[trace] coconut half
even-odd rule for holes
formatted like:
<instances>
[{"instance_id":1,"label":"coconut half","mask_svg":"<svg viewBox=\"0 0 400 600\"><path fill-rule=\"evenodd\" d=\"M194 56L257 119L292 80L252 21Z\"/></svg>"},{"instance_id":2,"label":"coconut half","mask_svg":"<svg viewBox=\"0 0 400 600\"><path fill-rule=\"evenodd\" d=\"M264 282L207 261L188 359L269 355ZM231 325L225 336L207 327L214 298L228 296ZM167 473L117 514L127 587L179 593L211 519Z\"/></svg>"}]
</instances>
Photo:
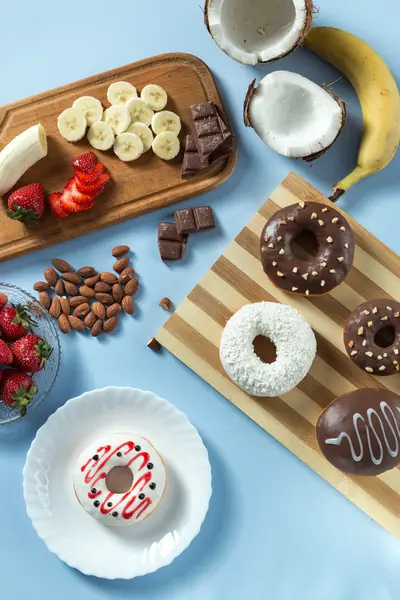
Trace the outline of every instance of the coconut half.
<instances>
[{"instance_id":1,"label":"coconut half","mask_svg":"<svg viewBox=\"0 0 400 600\"><path fill-rule=\"evenodd\" d=\"M210 33L217 44L224 52L240 63L253 65L276 60L285 56L302 44L312 24L313 8L312 0L206 0L204 12L206 25Z\"/></svg>"},{"instance_id":2,"label":"coconut half","mask_svg":"<svg viewBox=\"0 0 400 600\"><path fill-rule=\"evenodd\" d=\"M298 74L287 71L277 71L267 75L255 87L255 80L250 84L246 97L244 107L244 119L246 126L251 126L263 141L275 151L287 157L302 158L307 161L313 160L325 153L328 148L332 145L340 134L344 126L346 115L345 104L341 99L308 79Z\"/></svg>"}]
</instances>

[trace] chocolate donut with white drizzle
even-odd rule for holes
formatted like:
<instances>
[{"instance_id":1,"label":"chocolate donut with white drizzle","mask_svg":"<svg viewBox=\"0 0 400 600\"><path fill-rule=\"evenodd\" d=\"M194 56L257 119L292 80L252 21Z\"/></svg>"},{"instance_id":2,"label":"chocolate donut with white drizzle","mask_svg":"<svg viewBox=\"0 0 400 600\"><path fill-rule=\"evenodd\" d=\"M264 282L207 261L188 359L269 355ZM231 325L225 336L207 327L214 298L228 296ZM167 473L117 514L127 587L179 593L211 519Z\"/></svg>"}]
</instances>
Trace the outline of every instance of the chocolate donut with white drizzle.
<instances>
[{"instance_id":1,"label":"chocolate donut with white drizzle","mask_svg":"<svg viewBox=\"0 0 400 600\"><path fill-rule=\"evenodd\" d=\"M354 234L348 222L336 209L321 203L309 202L300 202L278 210L267 222L262 232L260 243L263 269L275 286L295 294L309 296L318 296L327 293L339 285L346 277L353 263L354 255ZM298 257L294 249L296 238L307 233L315 239L317 246L316 254L305 260Z\"/></svg>"},{"instance_id":2,"label":"chocolate donut with white drizzle","mask_svg":"<svg viewBox=\"0 0 400 600\"><path fill-rule=\"evenodd\" d=\"M371 374L382 376L394 375L400 371L400 303L396 301L387 299L378 299L363 303L356 308L350 315L344 327L344 342L347 353L353 362L360 368Z\"/></svg>"},{"instance_id":3,"label":"chocolate donut with white drizzle","mask_svg":"<svg viewBox=\"0 0 400 600\"><path fill-rule=\"evenodd\" d=\"M400 396L386 389L362 389L350 392L334 400L321 414L318 420L316 428L317 441L322 452L329 462L342 471L351 474L363 476L375 476L393 468L400 463Z\"/></svg>"}]
</instances>

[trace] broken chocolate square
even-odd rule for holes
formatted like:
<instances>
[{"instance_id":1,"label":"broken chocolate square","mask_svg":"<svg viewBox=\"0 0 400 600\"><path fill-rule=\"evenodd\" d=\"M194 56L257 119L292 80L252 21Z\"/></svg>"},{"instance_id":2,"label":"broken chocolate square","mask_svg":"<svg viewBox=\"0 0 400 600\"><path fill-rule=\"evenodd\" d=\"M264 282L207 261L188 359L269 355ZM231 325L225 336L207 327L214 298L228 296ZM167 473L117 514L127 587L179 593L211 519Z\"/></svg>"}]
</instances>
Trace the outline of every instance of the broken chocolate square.
<instances>
[{"instance_id":1,"label":"broken chocolate square","mask_svg":"<svg viewBox=\"0 0 400 600\"><path fill-rule=\"evenodd\" d=\"M205 103L193 105L190 108L191 117L193 122L194 135L198 152L203 157L207 157L213 152L227 139L231 137L231 133L222 119L214 102L205 102Z\"/></svg>"},{"instance_id":2,"label":"broken chocolate square","mask_svg":"<svg viewBox=\"0 0 400 600\"><path fill-rule=\"evenodd\" d=\"M179 260L183 257L184 249L183 243L177 241L158 239L158 245L161 258L164 261L174 261Z\"/></svg>"},{"instance_id":3,"label":"broken chocolate square","mask_svg":"<svg viewBox=\"0 0 400 600\"><path fill-rule=\"evenodd\" d=\"M193 135L187 135L186 137L184 159L183 157L182 174L181 173L182 178L188 178L196 175L201 173L209 168L210 163L207 157L201 157L198 151L195 139Z\"/></svg>"},{"instance_id":4,"label":"broken chocolate square","mask_svg":"<svg viewBox=\"0 0 400 600\"><path fill-rule=\"evenodd\" d=\"M178 234L187 234L192 233L197 231L197 229L194 214L192 209L183 209L175 211L174 216L176 224L176 227Z\"/></svg>"},{"instance_id":5,"label":"broken chocolate square","mask_svg":"<svg viewBox=\"0 0 400 600\"><path fill-rule=\"evenodd\" d=\"M201 207L197 207L193 209L194 216L196 227L198 231L202 231L215 228L216 227L214 218L212 210L210 206L205 206Z\"/></svg>"},{"instance_id":6,"label":"broken chocolate square","mask_svg":"<svg viewBox=\"0 0 400 600\"><path fill-rule=\"evenodd\" d=\"M186 236L179 234L176 227L175 223L163 222L158 225L158 237L160 240L164 240L182 242L186 241Z\"/></svg>"}]
</instances>

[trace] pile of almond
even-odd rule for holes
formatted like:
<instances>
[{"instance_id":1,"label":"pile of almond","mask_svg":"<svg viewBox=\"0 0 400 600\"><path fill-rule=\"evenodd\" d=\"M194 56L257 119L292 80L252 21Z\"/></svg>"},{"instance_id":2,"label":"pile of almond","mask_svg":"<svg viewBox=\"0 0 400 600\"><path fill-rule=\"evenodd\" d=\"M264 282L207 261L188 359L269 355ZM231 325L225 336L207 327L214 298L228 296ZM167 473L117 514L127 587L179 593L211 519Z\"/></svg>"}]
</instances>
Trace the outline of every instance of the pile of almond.
<instances>
[{"instance_id":1,"label":"pile of almond","mask_svg":"<svg viewBox=\"0 0 400 600\"><path fill-rule=\"evenodd\" d=\"M92 337L96 337L103 332L108 333L113 332L118 323L118 314L122 311L128 314L133 314L135 306L132 296L136 294L138 287L138 279L135 275L135 271L129 264L129 258L125 256L130 252L130 247L123 245L113 247L112 254L116 260L113 265L114 272L97 272L95 268L90 266L85 266L74 271L69 263L62 259L55 258L51 261L53 266L46 269L44 273L45 281L39 281L34 285L34 289L39 292L39 300L42 306L47 309L52 317L58 320L58 326L62 333L67 334L72 330L82 332L86 329L90 329Z\"/></svg>"}]
</instances>

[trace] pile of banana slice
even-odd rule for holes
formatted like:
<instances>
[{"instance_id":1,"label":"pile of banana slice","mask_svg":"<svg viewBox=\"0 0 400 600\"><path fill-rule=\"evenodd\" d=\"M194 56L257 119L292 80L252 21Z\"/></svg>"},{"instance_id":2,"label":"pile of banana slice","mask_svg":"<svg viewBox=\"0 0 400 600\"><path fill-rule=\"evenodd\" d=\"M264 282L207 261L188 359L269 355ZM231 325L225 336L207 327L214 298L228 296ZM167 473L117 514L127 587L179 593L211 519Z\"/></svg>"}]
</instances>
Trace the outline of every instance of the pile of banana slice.
<instances>
[{"instance_id":1,"label":"pile of banana slice","mask_svg":"<svg viewBox=\"0 0 400 600\"><path fill-rule=\"evenodd\" d=\"M70 142L78 142L87 134L88 141L97 150L105 151L113 148L115 154L124 162L134 161L151 149L162 160L171 160L178 155L180 148L179 135L181 128L181 121L178 115L171 111L164 110L168 100L167 92L160 85L152 84L144 86L139 99L137 89L129 82L120 81L110 84L106 96L111 106L104 110L100 100L91 96L83 96L74 101L72 107L65 110L58 116L58 129L63 138Z\"/></svg>"}]
</instances>

